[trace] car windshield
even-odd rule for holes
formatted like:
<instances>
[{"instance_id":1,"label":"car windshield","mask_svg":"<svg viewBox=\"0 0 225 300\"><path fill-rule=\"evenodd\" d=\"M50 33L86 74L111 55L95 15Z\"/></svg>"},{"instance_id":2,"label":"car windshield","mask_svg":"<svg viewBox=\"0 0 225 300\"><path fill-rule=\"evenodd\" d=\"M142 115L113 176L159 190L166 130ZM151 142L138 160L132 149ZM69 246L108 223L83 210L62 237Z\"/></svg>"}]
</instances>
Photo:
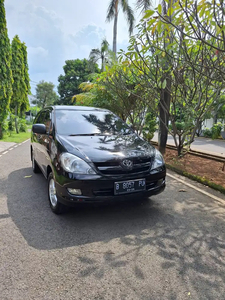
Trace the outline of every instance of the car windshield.
<instances>
[{"instance_id":1,"label":"car windshield","mask_svg":"<svg viewBox=\"0 0 225 300\"><path fill-rule=\"evenodd\" d=\"M111 135L122 134L124 135L133 133L132 129L125 123L119 118L111 112L103 111L87 111L65 110L56 110L56 124L57 132L62 135L69 135L73 136L80 135Z\"/></svg>"}]
</instances>

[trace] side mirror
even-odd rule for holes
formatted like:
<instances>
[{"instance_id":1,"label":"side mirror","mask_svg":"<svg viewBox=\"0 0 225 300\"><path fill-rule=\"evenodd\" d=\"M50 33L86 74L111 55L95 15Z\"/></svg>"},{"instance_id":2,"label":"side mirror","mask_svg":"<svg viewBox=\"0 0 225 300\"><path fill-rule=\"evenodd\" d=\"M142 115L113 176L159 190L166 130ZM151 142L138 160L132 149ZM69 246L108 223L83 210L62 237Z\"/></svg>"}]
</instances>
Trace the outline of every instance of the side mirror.
<instances>
[{"instance_id":1,"label":"side mirror","mask_svg":"<svg viewBox=\"0 0 225 300\"><path fill-rule=\"evenodd\" d=\"M43 124L34 124L32 127L32 131L33 133L42 134L46 134L46 126Z\"/></svg>"}]
</instances>

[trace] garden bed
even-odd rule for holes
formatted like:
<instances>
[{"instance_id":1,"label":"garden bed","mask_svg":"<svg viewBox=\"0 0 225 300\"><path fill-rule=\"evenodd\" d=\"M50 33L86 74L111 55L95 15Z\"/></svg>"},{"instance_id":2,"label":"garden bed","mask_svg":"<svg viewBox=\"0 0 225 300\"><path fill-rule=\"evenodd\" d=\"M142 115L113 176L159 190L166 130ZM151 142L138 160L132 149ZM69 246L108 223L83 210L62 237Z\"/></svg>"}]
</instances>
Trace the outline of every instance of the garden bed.
<instances>
[{"instance_id":1,"label":"garden bed","mask_svg":"<svg viewBox=\"0 0 225 300\"><path fill-rule=\"evenodd\" d=\"M190 154L186 154L184 157L180 158L177 157L177 151L170 149L166 149L166 153L164 157L167 167L179 173L204 184L221 191L221 192L225 193L225 171L222 170L224 163L215 161L207 158L204 158Z\"/></svg>"}]
</instances>

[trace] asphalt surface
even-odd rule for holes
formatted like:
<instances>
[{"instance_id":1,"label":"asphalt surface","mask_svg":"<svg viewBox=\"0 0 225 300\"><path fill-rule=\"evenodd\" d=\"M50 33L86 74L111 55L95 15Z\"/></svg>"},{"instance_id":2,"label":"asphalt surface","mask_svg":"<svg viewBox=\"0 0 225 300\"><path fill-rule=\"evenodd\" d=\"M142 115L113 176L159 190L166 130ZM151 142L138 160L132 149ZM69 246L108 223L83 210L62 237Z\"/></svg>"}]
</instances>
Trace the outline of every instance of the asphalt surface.
<instances>
[{"instance_id":1,"label":"asphalt surface","mask_svg":"<svg viewBox=\"0 0 225 300\"><path fill-rule=\"evenodd\" d=\"M193 150L207 153L220 156L225 157L225 140L213 140L209 138L199 137L195 137L195 141L191 144L191 150ZM170 135L168 135L168 137L167 144L171 145L175 145L175 143L173 137ZM158 142L158 133L155 133L154 137L153 137L152 141Z\"/></svg>"},{"instance_id":2,"label":"asphalt surface","mask_svg":"<svg viewBox=\"0 0 225 300\"><path fill-rule=\"evenodd\" d=\"M49 300L76 299L130 299L163 300L182 299L225 299L225 197L210 189L185 179L185 182L193 184L201 191L212 193L212 198L168 176L165 192L146 201L140 199L122 204L71 209L67 214L56 216L50 210L47 199L47 183L42 174L32 174L28 141L6 153L0 157L0 300L44 299Z\"/></svg>"}]
</instances>

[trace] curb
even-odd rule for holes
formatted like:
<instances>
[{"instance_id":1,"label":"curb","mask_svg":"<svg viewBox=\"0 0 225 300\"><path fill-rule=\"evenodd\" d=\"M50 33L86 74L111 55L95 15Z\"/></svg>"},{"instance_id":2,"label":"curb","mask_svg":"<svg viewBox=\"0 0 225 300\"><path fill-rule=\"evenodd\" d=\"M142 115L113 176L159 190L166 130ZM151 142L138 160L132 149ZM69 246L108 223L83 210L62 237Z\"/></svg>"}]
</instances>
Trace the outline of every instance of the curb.
<instances>
[{"instance_id":1,"label":"curb","mask_svg":"<svg viewBox=\"0 0 225 300\"><path fill-rule=\"evenodd\" d=\"M208 159L213 160L219 162L225 163L225 157L223 156L215 155L211 153L197 151L195 150L189 150L187 153L187 154L194 155L199 157ZM167 148L172 150L177 151L177 150L176 146L171 145L167 144L166 147ZM151 144L155 146L158 146L158 143L156 142L152 142L151 140Z\"/></svg>"},{"instance_id":2,"label":"curb","mask_svg":"<svg viewBox=\"0 0 225 300\"><path fill-rule=\"evenodd\" d=\"M1 157L6 154L8 153L19 146L20 146L30 140L31 139L28 139L20 143L12 143L15 145L12 145L6 148L2 151L0 151L0 157ZM11 145L11 142L10 143Z\"/></svg>"}]
</instances>

